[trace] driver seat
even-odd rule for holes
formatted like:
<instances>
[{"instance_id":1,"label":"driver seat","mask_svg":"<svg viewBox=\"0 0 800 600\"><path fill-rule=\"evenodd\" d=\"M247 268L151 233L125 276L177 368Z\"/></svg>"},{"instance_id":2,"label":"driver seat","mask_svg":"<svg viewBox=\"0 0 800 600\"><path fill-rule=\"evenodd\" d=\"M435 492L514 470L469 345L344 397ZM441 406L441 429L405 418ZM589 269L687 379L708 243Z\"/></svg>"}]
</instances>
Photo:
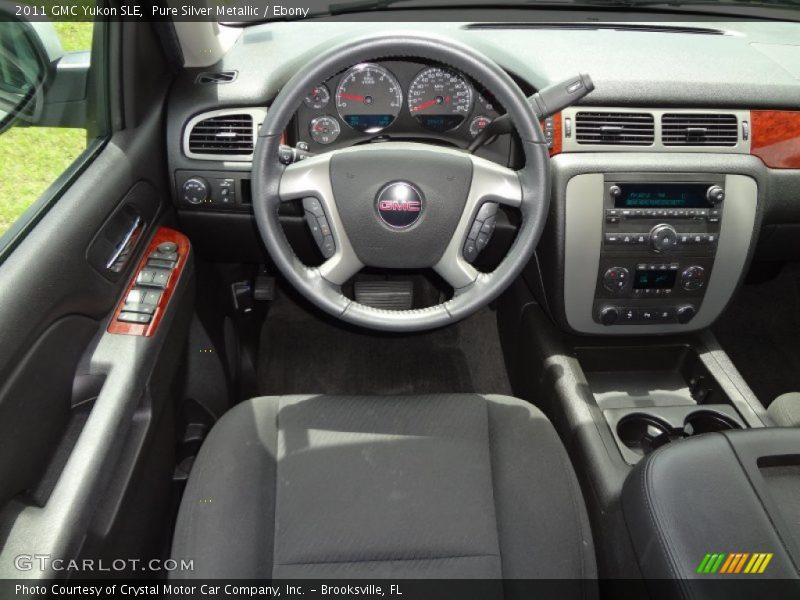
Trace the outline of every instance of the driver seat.
<instances>
[{"instance_id":1,"label":"driver seat","mask_svg":"<svg viewBox=\"0 0 800 600\"><path fill-rule=\"evenodd\" d=\"M215 424L195 461L181 505L172 547L173 559L194 559L194 570L175 576L204 579L367 578L543 578L573 580L574 597L584 597L595 586L583 580L596 578L592 539L583 499L571 463L552 425L538 409L519 399L494 395L450 394L388 397L316 396L259 397L235 406Z\"/></svg>"}]
</instances>

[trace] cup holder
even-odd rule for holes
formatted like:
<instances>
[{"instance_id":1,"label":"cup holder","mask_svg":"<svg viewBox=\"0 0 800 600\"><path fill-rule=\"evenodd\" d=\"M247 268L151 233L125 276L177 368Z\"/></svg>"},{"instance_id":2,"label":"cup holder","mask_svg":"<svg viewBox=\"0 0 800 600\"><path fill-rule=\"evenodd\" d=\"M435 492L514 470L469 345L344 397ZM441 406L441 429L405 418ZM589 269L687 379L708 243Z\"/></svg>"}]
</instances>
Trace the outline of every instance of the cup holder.
<instances>
[{"instance_id":1,"label":"cup holder","mask_svg":"<svg viewBox=\"0 0 800 600\"><path fill-rule=\"evenodd\" d=\"M695 410L686 415L682 422L674 418L670 419L671 423L652 415L638 412L624 416L617 422L616 431L619 441L632 452L640 456L646 455L665 444L691 436L736 429L741 429L741 425L732 418L720 412L707 410Z\"/></svg>"},{"instance_id":2,"label":"cup holder","mask_svg":"<svg viewBox=\"0 0 800 600\"><path fill-rule=\"evenodd\" d=\"M654 417L643 414L632 414L621 419L617 425L617 433L621 442L631 450L642 455L648 454L657 448L671 441L674 436L672 428L666 423Z\"/></svg>"},{"instance_id":3,"label":"cup holder","mask_svg":"<svg viewBox=\"0 0 800 600\"><path fill-rule=\"evenodd\" d=\"M742 429L739 424L729 417L720 413L711 411L701 410L689 414L686 418L684 424L684 430L687 436L737 429Z\"/></svg>"}]
</instances>

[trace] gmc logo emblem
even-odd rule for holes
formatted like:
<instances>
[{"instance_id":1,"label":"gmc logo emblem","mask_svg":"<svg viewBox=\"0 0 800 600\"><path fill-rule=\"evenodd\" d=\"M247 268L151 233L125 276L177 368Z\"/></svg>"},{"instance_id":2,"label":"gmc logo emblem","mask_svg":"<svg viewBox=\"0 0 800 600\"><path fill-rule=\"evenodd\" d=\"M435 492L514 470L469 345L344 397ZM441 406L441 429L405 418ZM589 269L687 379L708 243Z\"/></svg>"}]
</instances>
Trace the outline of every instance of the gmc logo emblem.
<instances>
[{"instance_id":1,"label":"gmc logo emblem","mask_svg":"<svg viewBox=\"0 0 800 600\"><path fill-rule=\"evenodd\" d=\"M417 201L406 201L382 200L379 203L379 210L384 211L417 212L421 211L421 202Z\"/></svg>"},{"instance_id":2,"label":"gmc logo emblem","mask_svg":"<svg viewBox=\"0 0 800 600\"><path fill-rule=\"evenodd\" d=\"M419 219L424 207L424 198L421 191L415 185L402 181L395 181L384 186L378 193L375 200L375 205L380 219L392 229L403 229L411 226Z\"/></svg>"}]
</instances>

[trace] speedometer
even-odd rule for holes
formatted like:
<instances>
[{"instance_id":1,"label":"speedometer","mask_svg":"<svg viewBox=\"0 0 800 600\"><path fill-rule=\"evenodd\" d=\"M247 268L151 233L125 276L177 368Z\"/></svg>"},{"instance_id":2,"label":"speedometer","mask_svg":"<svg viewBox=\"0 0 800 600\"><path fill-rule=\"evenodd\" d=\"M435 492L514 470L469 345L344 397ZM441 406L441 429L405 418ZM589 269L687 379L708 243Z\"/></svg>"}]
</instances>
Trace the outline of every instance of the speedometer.
<instances>
[{"instance_id":1,"label":"speedometer","mask_svg":"<svg viewBox=\"0 0 800 600\"><path fill-rule=\"evenodd\" d=\"M375 64L366 63L357 65L346 72L340 81L336 93L336 105L342 120L354 129L368 133L379 132L394 122L402 107L403 95L399 83L387 69Z\"/></svg>"},{"instance_id":2,"label":"speedometer","mask_svg":"<svg viewBox=\"0 0 800 600\"><path fill-rule=\"evenodd\" d=\"M451 70L438 67L430 67L421 71L414 79L409 87L408 96L409 111L422 126L428 129L439 132L448 131L457 127L462 123L470 112L473 101L473 93L472 86L459 74Z\"/></svg>"}]
</instances>

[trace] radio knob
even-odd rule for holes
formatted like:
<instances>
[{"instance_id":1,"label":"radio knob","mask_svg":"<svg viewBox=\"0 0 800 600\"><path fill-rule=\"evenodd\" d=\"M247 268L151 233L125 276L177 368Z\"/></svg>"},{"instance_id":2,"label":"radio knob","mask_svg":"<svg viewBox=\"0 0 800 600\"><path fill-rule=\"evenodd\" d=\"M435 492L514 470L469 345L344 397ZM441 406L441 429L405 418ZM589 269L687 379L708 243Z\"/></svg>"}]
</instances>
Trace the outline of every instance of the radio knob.
<instances>
[{"instance_id":1,"label":"radio knob","mask_svg":"<svg viewBox=\"0 0 800 600\"><path fill-rule=\"evenodd\" d=\"M196 205L204 202L208 199L210 192L209 184L206 180L200 177L192 177L185 182L182 187L183 197L186 202Z\"/></svg>"},{"instance_id":2,"label":"radio knob","mask_svg":"<svg viewBox=\"0 0 800 600\"><path fill-rule=\"evenodd\" d=\"M661 224L654 227L653 228L650 233L650 239L652 247L655 251L660 252L668 250L677 245L678 236L675 228L667 224Z\"/></svg>"},{"instance_id":3,"label":"radio knob","mask_svg":"<svg viewBox=\"0 0 800 600\"><path fill-rule=\"evenodd\" d=\"M629 277L630 273L628 269L623 267L615 266L610 268L604 273L603 280L603 284L606 290L615 293L621 293L628 285Z\"/></svg>"},{"instance_id":4,"label":"radio knob","mask_svg":"<svg viewBox=\"0 0 800 600\"><path fill-rule=\"evenodd\" d=\"M605 306L600 309L599 315L599 320L602 324L607 326L616 323L619 318L619 311L618 307L614 306Z\"/></svg>"},{"instance_id":5,"label":"radio knob","mask_svg":"<svg viewBox=\"0 0 800 600\"><path fill-rule=\"evenodd\" d=\"M677 319L679 323L684 324L688 323L696 314L696 308L692 305L686 304L688 305L682 305L678 307L676 313Z\"/></svg>"},{"instance_id":6,"label":"radio knob","mask_svg":"<svg viewBox=\"0 0 800 600\"><path fill-rule=\"evenodd\" d=\"M708 188L706 196L707 200L713 205L716 205L724 201L725 197L725 191L721 186L715 185Z\"/></svg>"},{"instance_id":7,"label":"radio knob","mask_svg":"<svg viewBox=\"0 0 800 600\"><path fill-rule=\"evenodd\" d=\"M608 192L609 196L614 199L618 198L621 196L622 192L621 188L617 185L613 185L609 187Z\"/></svg>"}]
</instances>

